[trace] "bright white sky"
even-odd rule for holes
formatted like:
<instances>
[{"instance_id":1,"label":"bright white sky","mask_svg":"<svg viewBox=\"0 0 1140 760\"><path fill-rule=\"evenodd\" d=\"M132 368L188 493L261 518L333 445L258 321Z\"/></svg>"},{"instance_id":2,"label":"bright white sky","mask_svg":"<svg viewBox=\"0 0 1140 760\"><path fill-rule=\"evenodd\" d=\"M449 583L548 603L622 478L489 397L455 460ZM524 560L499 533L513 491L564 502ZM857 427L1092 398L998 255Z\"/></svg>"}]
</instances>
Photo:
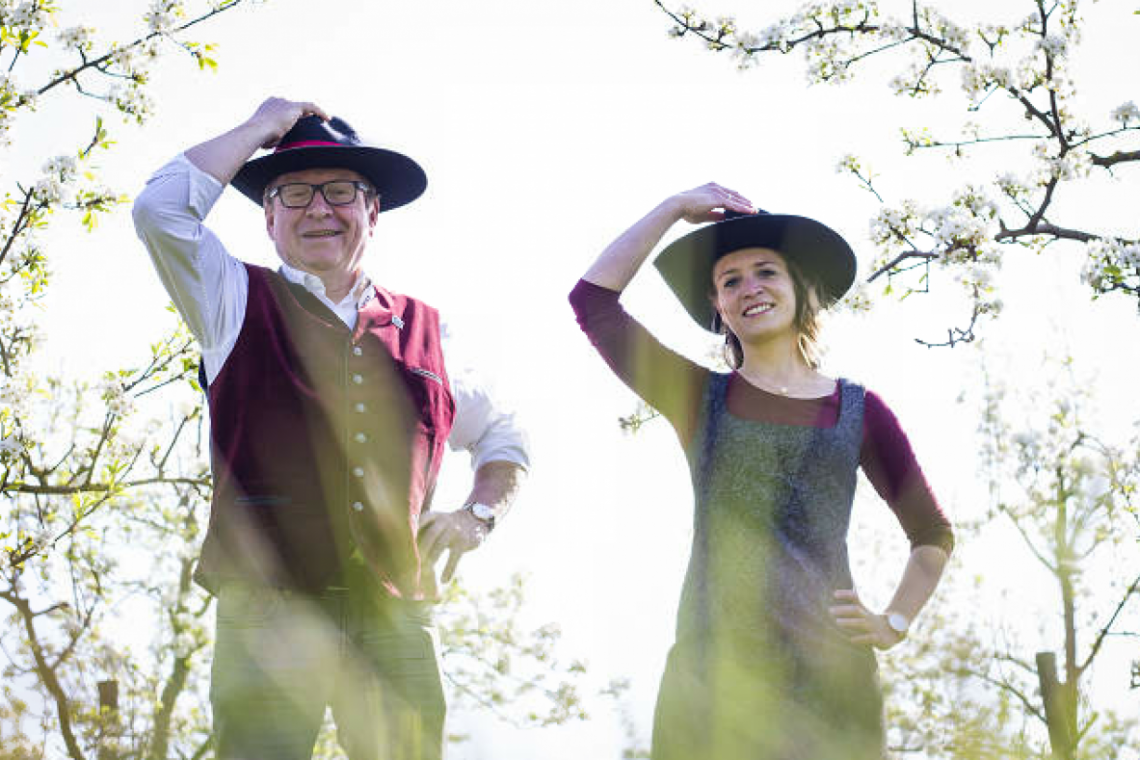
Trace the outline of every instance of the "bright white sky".
<instances>
[{"instance_id":1,"label":"bright white sky","mask_svg":"<svg viewBox=\"0 0 1140 760\"><path fill-rule=\"evenodd\" d=\"M442 309L455 339L456 356L488 375L527 420L535 448L534 472L518 507L485 548L461 564L465 584L480 589L521 568L531 573L529 617L562 625L566 657L585 657L597 675L633 678L630 713L644 745L687 554L691 499L684 463L670 430L659 422L632 439L619 432L616 418L632 410L635 398L613 378L578 331L564 297L603 245L668 194L713 180L742 191L764 209L817 216L847 235L867 266L872 253L865 238L875 199L833 171L840 156L854 151L875 164L888 197L915 196L935 203L962 173L939 159L901 162L896 126L933 126L958 117L952 88L942 105L896 101L873 75L843 88L806 87L799 60L768 60L762 69L739 74L729 60L667 37L668 21L649 0L581 0L569 4L521 0L393 2L274 0L262 6L228 13L195 37L218 42L219 74L200 75L185 62L166 63L153 78L157 113L144 130L112 123L118 149L101 163L108 183L133 195L151 171L180 150L239 123L269 94L314 100L375 140L413 155L428 170L429 192L414 205L381 217L367 267L386 286L422 297ZM858 379L882 394L901 419L933 484L951 517L976 515L987 496L974 459L979 352L972 348L932 351L915 346L914 336L935 337L967 312L944 277L934 294L831 325L829 371ZM995 365L1012 387L1031 382L1045 352L1072 352L1116 422L1140 419L1134 388L1140 321L1134 304L1111 298L1092 304L1075 280L1079 262L1059 247L1032 261L1012 250L1002 282L1008 311L999 325L984 328ZM57 273L45 318L51 354L76 372L132 361L160 331L166 300L123 209L88 237L60 227L52 249ZM598 758L619 756L622 728L601 703L589 724L542 731L508 732L484 717L459 719L473 737L453 758ZM1116 19L1086 33L1087 49L1104 57L1081 60L1090 115L1100 117L1135 93L1139 18L1112 2L1095 5L1089 16ZM652 273L631 287L626 302L665 341L699 358L707 345ZM237 194L226 193L209 221L234 253L257 263L274 264L259 210ZM14 145L44 146L11 158L13 165L72 149L91 124L70 110L47 107L13 134ZM979 600L978 615L1009 625L999 591L1032 577L992 563L993 546L962 547L960 571L992 577L993 600ZM1096 213L1120 220L1125 197L1136 200L1136 169L1124 169L1125 183L1099 182L1070 209L1074 227ZM867 573L870 550L852 545L867 597L883 605L906 557L902 539L886 546L886 564ZM470 480L463 459L452 459L436 505L459 505ZM861 525L874 525L887 510L872 498L857 507ZM116 0L116 11L142 13L144 0ZM961 18L992 3L953 3ZM63 9L91 14L80 2L62 2ZM1021 549L1006 535L1004 558ZM783 0L764 4L779 11L796 4Z\"/></svg>"}]
</instances>

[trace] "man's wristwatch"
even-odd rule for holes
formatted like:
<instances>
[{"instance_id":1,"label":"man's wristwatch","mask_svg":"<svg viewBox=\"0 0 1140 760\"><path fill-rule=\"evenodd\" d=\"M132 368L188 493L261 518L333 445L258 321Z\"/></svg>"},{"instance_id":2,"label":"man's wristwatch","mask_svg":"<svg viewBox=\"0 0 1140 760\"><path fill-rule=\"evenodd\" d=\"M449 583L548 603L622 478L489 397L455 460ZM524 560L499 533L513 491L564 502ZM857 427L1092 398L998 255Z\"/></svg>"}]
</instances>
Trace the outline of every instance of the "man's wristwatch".
<instances>
[{"instance_id":1,"label":"man's wristwatch","mask_svg":"<svg viewBox=\"0 0 1140 760\"><path fill-rule=\"evenodd\" d=\"M495 514L492 508L484 504L477 502L465 505L464 509L469 512L487 528L488 532L494 529L495 525Z\"/></svg>"},{"instance_id":2,"label":"man's wristwatch","mask_svg":"<svg viewBox=\"0 0 1140 760\"><path fill-rule=\"evenodd\" d=\"M888 612L885 616L888 627L898 634L900 640L906 638L910 622L907 617L897 612Z\"/></svg>"}]
</instances>

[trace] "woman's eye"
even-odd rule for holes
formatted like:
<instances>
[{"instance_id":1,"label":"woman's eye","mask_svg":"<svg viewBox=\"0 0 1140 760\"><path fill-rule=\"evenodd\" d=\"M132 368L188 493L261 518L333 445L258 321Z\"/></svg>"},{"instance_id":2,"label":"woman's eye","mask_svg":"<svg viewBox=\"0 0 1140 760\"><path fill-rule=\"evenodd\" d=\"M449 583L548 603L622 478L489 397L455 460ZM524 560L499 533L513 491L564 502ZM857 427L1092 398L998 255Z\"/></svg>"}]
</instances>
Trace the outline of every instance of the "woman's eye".
<instances>
[{"instance_id":1,"label":"woman's eye","mask_svg":"<svg viewBox=\"0 0 1140 760\"><path fill-rule=\"evenodd\" d=\"M723 287L728 288L734 287L739 282L738 278L733 277L723 281Z\"/></svg>"}]
</instances>

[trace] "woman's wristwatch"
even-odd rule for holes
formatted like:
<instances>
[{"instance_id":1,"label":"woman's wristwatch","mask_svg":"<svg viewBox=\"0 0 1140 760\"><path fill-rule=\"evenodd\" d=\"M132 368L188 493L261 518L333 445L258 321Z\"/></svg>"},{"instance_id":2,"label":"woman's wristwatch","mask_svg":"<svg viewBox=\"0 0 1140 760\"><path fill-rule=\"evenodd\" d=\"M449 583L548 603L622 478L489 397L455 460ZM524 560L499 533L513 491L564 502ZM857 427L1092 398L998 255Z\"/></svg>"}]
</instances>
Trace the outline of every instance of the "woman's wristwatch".
<instances>
[{"instance_id":1,"label":"woman's wristwatch","mask_svg":"<svg viewBox=\"0 0 1140 760\"><path fill-rule=\"evenodd\" d=\"M910 622L907 617L900 613L888 611L884 616L886 620L888 627L897 634L900 640L905 639L909 628Z\"/></svg>"}]
</instances>

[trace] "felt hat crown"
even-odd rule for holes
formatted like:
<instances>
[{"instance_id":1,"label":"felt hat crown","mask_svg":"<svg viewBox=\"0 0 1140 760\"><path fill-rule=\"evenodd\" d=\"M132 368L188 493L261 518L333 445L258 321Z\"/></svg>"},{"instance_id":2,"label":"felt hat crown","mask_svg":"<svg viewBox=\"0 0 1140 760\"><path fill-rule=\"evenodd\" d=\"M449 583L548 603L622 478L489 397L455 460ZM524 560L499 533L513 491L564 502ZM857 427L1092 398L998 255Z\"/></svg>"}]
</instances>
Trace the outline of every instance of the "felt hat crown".
<instances>
[{"instance_id":1,"label":"felt hat crown","mask_svg":"<svg viewBox=\"0 0 1140 760\"><path fill-rule=\"evenodd\" d=\"M398 152L365 144L347 122L335 116L326 122L315 114L301 118L280 140L272 153L248 161L232 180L233 187L261 206L265 189L276 177L289 172L320 168L343 168L355 171L367 179L381 196L380 211L386 211L410 203L424 192L428 181L423 169L412 159Z\"/></svg>"},{"instance_id":2,"label":"felt hat crown","mask_svg":"<svg viewBox=\"0 0 1140 760\"><path fill-rule=\"evenodd\" d=\"M852 285L856 271L855 255L848 243L836 232L822 223L806 217L768 213L760 209L754 214L743 214L726 210L724 219L697 229L670 243L656 259L655 266L691 317L705 329L713 330L716 313L709 296L712 286L712 273L716 262L725 255L746 248L768 248L795 262L805 274L820 284L826 307L838 300Z\"/></svg>"}]
</instances>

